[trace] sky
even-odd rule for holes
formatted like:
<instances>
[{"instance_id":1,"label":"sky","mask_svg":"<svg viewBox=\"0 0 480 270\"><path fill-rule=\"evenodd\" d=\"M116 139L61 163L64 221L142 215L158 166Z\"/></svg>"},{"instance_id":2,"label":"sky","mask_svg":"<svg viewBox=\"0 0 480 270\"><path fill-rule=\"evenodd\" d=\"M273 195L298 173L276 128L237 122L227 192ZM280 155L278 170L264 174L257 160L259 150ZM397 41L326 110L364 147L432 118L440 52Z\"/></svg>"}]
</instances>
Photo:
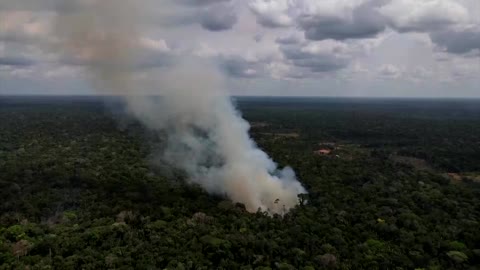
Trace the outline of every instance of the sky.
<instances>
[{"instance_id":1,"label":"sky","mask_svg":"<svg viewBox=\"0 0 480 270\"><path fill-rule=\"evenodd\" d=\"M159 94L154 84L142 84L171 68L179 57L203 58L212 61L224 76L225 87L232 95L287 96L410 97L480 97L480 0L67 0L0 0L0 95L91 95L96 93L85 67L91 59L84 54L75 54L59 47L62 39L59 22L61 17L91 12L91 20L109 20L89 9L95 1L129 2L129 8L121 12L126 22L135 26L136 35L131 37L135 46L135 64L132 71L139 84L138 94Z\"/></svg>"}]
</instances>

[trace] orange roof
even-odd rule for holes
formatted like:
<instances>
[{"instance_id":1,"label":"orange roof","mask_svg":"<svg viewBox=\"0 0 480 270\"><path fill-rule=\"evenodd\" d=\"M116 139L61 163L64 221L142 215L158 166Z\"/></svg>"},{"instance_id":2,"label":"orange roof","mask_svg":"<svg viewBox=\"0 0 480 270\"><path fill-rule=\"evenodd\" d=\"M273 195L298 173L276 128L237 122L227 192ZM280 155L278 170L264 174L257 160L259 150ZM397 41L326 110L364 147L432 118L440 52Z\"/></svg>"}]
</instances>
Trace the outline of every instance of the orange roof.
<instances>
[{"instance_id":1,"label":"orange roof","mask_svg":"<svg viewBox=\"0 0 480 270\"><path fill-rule=\"evenodd\" d=\"M333 150L327 149L322 149L315 151L315 154L326 155L330 154L332 151Z\"/></svg>"}]
</instances>

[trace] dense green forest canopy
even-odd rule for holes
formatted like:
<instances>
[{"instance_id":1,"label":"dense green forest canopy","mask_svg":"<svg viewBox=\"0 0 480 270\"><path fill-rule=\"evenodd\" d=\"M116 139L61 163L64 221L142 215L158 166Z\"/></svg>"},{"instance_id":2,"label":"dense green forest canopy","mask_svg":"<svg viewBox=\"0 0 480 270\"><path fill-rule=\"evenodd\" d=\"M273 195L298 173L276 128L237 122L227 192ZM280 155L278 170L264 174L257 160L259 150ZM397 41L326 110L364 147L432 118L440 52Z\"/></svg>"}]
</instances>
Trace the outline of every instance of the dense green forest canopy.
<instances>
[{"instance_id":1,"label":"dense green forest canopy","mask_svg":"<svg viewBox=\"0 0 480 270\"><path fill-rule=\"evenodd\" d=\"M100 100L90 97L2 97L0 103L0 269L477 269L480 261L480 100L437 100L281 98L236 98L235 102L243 115L251 124L251 134L260 147L281 165L292 165L309 194L299 196L299 206L284 216L269 216L266 212L248 213L241 204L207 194L199 187L186 184L183 172L170 170L153 162L155 150L162 140L122 113L119 100L111 98Z\"/></svg>"}]
</instances>

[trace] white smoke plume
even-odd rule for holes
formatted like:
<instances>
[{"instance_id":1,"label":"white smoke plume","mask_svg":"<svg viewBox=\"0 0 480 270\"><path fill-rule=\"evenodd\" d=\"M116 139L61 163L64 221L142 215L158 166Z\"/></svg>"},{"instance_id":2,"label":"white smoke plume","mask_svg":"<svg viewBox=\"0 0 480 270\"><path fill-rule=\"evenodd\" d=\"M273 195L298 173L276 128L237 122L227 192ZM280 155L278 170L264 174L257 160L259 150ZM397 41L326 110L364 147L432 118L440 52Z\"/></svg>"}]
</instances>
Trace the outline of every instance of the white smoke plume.
<instances>
[{"instance_id":1,"label":"white smoke plume","mask_svg":"<svg viewBox=\"0 0 480 270\"><path fill-rule=\"evenodd\" d=\"M278 169L276 164L262 151L257 147L248 134L249 125L234 108L222 82L222 76L215 66L207 61L192 57L179 57L173 66L159 73L156 87L161 98L156 99L136 94L139 87L134 75L137 64L136 51L140 38L138 34L141 29L133 14L141 8L134 0L81 0L69 2L76 6L61 6L70 12L58 14L57 31L61 43L60 50L86 66L98 91L106 93L124 96L129 109L134 116L150 129L167 135L167 146L161 156L174 167L186 171L190 182L197 183L210 193L228 196L232 201L245 204L247 210L253 212L260 208L271 213L283 213L297 204L297 195L305 192L291 168Z\"/></svg>"}]
</instances>

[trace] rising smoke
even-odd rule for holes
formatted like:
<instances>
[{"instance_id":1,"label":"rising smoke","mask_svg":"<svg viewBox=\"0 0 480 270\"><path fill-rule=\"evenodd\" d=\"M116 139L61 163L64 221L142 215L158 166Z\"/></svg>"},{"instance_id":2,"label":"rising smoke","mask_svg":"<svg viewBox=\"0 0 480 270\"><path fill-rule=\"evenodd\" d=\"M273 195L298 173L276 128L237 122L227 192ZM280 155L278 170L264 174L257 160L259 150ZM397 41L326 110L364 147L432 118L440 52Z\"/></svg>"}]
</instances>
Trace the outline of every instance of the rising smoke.
<instances>
[{"instance_id":1,"label":"rising smoke","mask_svg":"<svg viewBox=\"0 0 480 270\"><path fill-rule=\"evenodd\" d=\"M297 205L297 195L305 192L291 168L278 169L276 164L262 151L257 147L248 134L249 125L234 108L223 84L221 75L213 64L205 60L192 57L177 57L174 65L158 74L157 86L160 99L154 99L137 94L139 84L135 77L140 25L136 22L134 14L140 8L135 0L84 0L82 1L70 1L67 7L64 3L60 8L69 12L59 12L57 23L57 31L61 46L57 48L65 55L69 55L76 61L86 66L98 92L124 96L131 113L151 130L167 134L167 147L161 154L163 159L172 166L185 171L188 175L188 180L201 186L210 193L228 196L232 201L244 203L248 211L255 211L259 208L275 213L281 213Z\"/></svg>"}]
</instances>

